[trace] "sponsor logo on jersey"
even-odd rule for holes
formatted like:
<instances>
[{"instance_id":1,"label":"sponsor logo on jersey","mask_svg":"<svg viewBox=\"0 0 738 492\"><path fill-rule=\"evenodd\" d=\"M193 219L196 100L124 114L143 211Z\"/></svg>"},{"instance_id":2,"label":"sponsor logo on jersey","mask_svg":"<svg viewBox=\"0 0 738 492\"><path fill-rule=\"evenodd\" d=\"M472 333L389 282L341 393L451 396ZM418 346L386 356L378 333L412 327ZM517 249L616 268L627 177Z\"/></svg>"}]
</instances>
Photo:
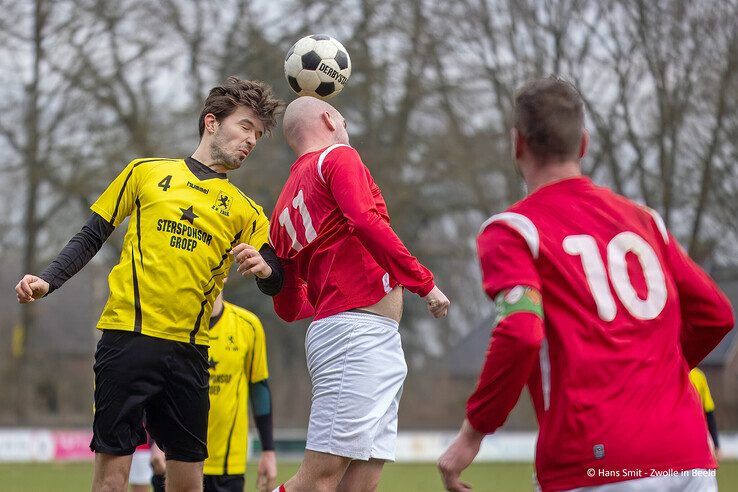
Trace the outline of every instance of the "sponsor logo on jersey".
<instances>
[{"instance_id":1,"label":"sponsor logo on jersey","mask_svg":"<svg viewBox=\"0 0 738 492\"><path fill-rule=\"evenodd\" d=\"M230 214L229 210L230 210L233 198L221 191L218 195L216 199L215 203L211 208L216 211L225 216L229 216Z\"/></svg>"},{"instance_id":2,"label":"sponsor logo on jersey","mask_svg":"<svg viewBox=\"0 0 738 492\"><path fill-rule=\"evenodd\" d=\"M204 194L209 194L209 189L207 189L203 187L188 181L187 186L196 190Z\"/></svg>"}]
</instances>

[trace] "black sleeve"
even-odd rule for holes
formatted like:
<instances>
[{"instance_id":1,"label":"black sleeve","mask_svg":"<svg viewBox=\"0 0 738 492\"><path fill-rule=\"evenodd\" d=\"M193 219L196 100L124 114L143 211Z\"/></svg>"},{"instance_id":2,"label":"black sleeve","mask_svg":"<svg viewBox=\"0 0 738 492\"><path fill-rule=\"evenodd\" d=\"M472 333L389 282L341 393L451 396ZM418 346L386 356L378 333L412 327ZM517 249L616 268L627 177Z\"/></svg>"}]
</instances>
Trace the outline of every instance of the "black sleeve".
<instances>
[{"instance_id":1,"label":"black sleeve","mask_svg":"<svg viewBox=\"0 0 738 492\"><path fill-rule=\"evenodd\" d=\"M101 248L104 243L113 231L115 227L98 214L93 212L80 231L74 236L70 240L57 256L38 276L49 283L50 287L47 295L62 286L67 280L80 271Z\"/></svg>"},{"instance_id":2,"label":"black sleeve","mask_svg":"<svg viewBox=\"0 0 738 492\"><path fill-rule=\"evenodd\" d=\"M151 481L152 488L154 492L165 492L165 475L161 475L153 474Z\"/></svg>"},{"instance_id":3,"label":"black sleeve","mask_svg":"<svg viewBox=\"0 0 738 492\"><path fill-rule=\"evenodd\" d=\"M709 431L716 449L719 449L718 433L717 429L716 420L713 412L706 412L706 418Z\"/></svg>"},{"instance_id":4,"label":"black sleeve","mask_svg":"<svg viewBox=\"0 0 738 492\"><path fill-rule=\"evenodd\" d=\"M271 398L270 388L266 379L250 384L249 392L250 396L253 416L260 438L261 445L263 451L274 451L273 424Z\"/></svg>"},{"instance_id":5,"label":"black sleeve","mask_svg":"<svg viewBox=\"0 0 738 492\"><path fill-rule=\"evenodd\" d=\"M257 277L256 280L258 288L266 295L273 296L279 293L282 287L284 279L284 270L275 252L269 244L265 244L259 251L260 254L265 261L272 268L272 274L268 277L264 279Z\"/></svg>"}]
</instances>

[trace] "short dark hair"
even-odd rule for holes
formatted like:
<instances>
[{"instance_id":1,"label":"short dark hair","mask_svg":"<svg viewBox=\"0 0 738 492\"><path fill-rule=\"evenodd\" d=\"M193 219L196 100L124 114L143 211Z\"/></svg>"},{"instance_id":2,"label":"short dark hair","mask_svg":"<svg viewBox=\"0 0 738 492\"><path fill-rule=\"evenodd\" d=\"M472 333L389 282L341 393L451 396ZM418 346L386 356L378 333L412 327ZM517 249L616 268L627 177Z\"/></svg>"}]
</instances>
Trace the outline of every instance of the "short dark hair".
<instances>
[{"instance_id":1,"label":"short dark hair","mask_svg":"<svg viewBox=\"0 0 738 492\"><path fill-rule=\"evenodd\" d=\"M584 126L584 115L583 100L574 85L557 76L552 75L545 78L530 81L520 88L515 98L514 119L514 127L525 140L534 155L544 160L553 159L559 160L574 159L578 157L582 133Z\"/></svg>"},{"instance_id":2,"label":"short dark hair","mask_svg":"<svg viewBox=\"0 0 738 492\"><path fill-rule=\"evenodd\" d=\"M219 122L230 115L239 107L243 106L252 110L264 125L265 133L269 134L276 124L276 118L284 109L284 102L274 96L271 87L262 81L254 80L243 80L231 75L224 83L211 89L205 101L199 120L199 134L202 139L204 132L204 117L211 112Z\"/></svg>"}]
</instances>

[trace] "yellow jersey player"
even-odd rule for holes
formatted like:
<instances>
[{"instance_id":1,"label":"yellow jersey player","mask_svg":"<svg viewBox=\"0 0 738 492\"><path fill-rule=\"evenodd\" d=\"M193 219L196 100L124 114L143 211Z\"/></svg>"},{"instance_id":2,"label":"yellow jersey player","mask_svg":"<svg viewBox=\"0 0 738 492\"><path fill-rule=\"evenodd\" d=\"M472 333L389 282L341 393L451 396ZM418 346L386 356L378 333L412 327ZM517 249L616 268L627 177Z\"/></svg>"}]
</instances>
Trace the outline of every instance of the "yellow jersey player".
<instances>
[{"instance_id":1,"label":"yellow jersey player","mask_svg":"<svg viewBox=\"0 0 738 492\"><path fill-rule=\"evenodd\" d=\"M702 407L705 414L707 424L714 448L716 457L720 459L720 451L716 421L714 413L715 409L715 405L712 397L710 391L705 374L699 368L695 368L690 371L689 376L691 382L696 390Z\"/></svg>"},{"instance_id":2,"label":"yellow jersey player","mask_svg":"<svg viewBox=\"0 0 738 492\"><path fill-rule=\"evenodd\" d=\"M19 303L31 302L57 289L89 261L124 218L130 216L120 260L109 275L110 294L97 326L103 332L95 354L95 409L91 447L95 454L93 490L124 491L134 449L145 441L144 418L149 432L165 453L168 464L170 487L174 490L199 490L202 485L202 466L207 454L206 442L208 407L208 322L213 305L237 250L241 274L256 276L260 290L272 296L281 289L282 269L268 242L269 223L262 209L227 180L226 173L239 168L262 136L273 128L283 105L266 84L231 77L222 85L211 89L199 119L200 142L192 156L184 159L148 158L132 160L91 207L93 213L83 228L40 275L25 275L15 288Z\"/></svg>"},{"instance_id":3,"label":"yellow jersey player","mask_svg":"<svg viewBox=\"0 0 738 492\"><path fill-rule=\"evenodd\" d=\"M204 465L204 492L244 492L248 444L248 405L250 400L252 413L260 438L262 451L257 470L256 491L272 491L277 473L273 436L271 396L268 382L268 376L266 341L262 325L256 315L244 309L224 301L221 293L215 300L210 320L210 352L209 356L210 378L210 406L208 428L208 457ZM155 487L163 481L159 478L153 482Z\"/></svg>"}]
</instances>

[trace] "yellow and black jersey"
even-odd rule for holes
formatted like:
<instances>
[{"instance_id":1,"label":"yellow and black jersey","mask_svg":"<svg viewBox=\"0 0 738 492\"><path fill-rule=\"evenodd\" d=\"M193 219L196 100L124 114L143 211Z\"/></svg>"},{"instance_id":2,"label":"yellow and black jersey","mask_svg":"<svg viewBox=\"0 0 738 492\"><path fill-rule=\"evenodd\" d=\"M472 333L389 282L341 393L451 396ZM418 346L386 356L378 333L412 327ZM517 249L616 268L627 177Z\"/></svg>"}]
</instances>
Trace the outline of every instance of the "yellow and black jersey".
<instances>
[{"instance_id":1,"label":"yellow and black jersey","mask_svg":"<svg viewBox=\"0 0 738 492\"><path fill-rule=\"evenodd\" d=\"M704 412L707 413L715 411L715 405L712 397L709 388L705 374L699 368L695 368L690 371L689 376L691 382L697 392Z\"/></svg>"},{"instance_id":2,"label":"yellow and black jersey","mask_svg":"<svg viewBox=\"0 0 738 492\"><path fill-rule=\"evenodd\" d=\"M204 464L204 475L244 474L246 467L248 440L248 410L249 384L265 380L268 376L265 335L260 321L253 313L224 301L224 310L210 330L211 339L209 352L210 372L210 405L207 440L208 457Z\"/></svg>"},{"instance_id":3,"label":"yellow and black jersey","mask_svg":"<svg viewBox=\"0 0 738 492\"><path fill-rule=\"evenodd\" d=\"M110 293L97 328L133 331L154 337L205 345L209 344L208 325L213 301L223 287L223 280L233 260L229 252L234 245L244 241L258 250L268 242L269 223L261 207L248 198L221 173L217 173L192 158L182 159L149 158L133 160L90 208L116 227L128 216L131 216L119 262L109 274Z\"/></svg>"}]
</instances>

